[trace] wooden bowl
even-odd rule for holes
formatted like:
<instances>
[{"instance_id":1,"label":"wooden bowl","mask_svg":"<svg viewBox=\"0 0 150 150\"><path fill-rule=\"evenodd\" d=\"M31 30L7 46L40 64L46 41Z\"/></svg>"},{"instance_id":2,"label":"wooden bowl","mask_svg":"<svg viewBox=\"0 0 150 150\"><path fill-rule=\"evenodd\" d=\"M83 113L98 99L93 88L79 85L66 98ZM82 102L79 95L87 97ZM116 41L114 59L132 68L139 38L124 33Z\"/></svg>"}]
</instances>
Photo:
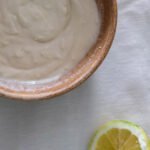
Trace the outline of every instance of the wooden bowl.
<instances>
[{"instance_id":1,"label":"wooden bowl","mask_svg":"<svg viewBox=\"0 0 150 150\"><path fill-rule=\"evenodd\" d=\"M76 68L66 75L62 77L59 81L53 83L49 83L33 84L31 85L23 83L15 82L0 81L0 95L8 97L12 99L24 100L28 101L32 100L36 100L50 98L60 95L61 95L73 89L78 86L90 76L98 67L101 64L108 52L112 43L115 33L116 29L117 17L117 5L116 0L96 0L102 19L102 25L99 37L98 38L95 45L93 46L89 52Z\"/></svg>"}]
</instances>

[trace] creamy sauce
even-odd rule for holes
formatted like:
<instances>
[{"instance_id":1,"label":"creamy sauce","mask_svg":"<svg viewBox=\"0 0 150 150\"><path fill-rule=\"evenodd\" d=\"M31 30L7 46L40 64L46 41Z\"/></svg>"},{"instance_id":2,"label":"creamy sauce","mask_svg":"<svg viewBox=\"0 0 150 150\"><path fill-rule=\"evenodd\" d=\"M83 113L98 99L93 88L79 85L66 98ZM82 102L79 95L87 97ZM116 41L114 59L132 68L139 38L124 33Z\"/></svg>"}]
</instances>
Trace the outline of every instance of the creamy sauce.
<instances>
[{"instance_id":1,"label":"creamy sauce","mask_svg":"<svg viewBox=\"0 0 150 150\"><path fill-rule=\"evenodd\" d=\"M58 78L76 66L95 42L99 33L100 21L98 11L94 0L0 0L0 79L6 79L24 81L41 80L49 78L54 79Z\"/></svg>"}]
</instances>

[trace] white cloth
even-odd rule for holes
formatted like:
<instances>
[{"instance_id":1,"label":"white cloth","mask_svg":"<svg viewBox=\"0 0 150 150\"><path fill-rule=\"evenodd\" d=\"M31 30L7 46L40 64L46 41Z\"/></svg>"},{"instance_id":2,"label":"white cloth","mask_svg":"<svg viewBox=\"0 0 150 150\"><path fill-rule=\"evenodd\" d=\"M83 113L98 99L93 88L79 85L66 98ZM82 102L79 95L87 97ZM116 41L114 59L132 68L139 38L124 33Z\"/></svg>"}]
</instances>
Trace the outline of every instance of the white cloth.
<instances>
[{"instance_id":1,"label":"white cloth","mask_svg":"<svg viewBox=\"0 0 150 150\"><path fill-rule=\"evenodd\" d=\"M3 150L87 150L87 145L93 132L97 129L97 127L106 122L113 119L123 119L132 121L140 124L150 135L150 121L149 117L150 113L150 30L150 0L118 0L119 8L118 28L115 40L109 54L101 67L89 80L80 87L73 91L65 95L50 101L24 103L26 102L15 102L1 98L0 103L0 149Z\"/></svg>"}]
</instances>

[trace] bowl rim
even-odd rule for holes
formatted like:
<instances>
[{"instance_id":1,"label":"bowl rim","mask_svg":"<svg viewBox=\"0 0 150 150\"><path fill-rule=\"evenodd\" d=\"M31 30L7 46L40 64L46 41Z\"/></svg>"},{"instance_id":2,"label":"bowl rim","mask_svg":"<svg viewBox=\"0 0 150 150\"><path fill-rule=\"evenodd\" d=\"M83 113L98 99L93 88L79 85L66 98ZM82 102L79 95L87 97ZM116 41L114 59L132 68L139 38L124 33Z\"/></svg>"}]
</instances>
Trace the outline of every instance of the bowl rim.
<instances>
[{"instance_id":1,"label":"bowl rim","mask_svg":"<svg viewBox=\"0 0 150 150\"><path fill-rule=\"evenodd\" d=\"M56 97L64 94L67 93L75 88L79 86L93 74L101 64L105 58L108 53L114 39L116 31L118 14L117 7L117 0L111 0L112 2L112 15L111 13L112 18L112 22L109 26L109 32L111 32L111 33L107 38L108 42L105 43L105 47L103 49L102 55L96 62L93 67L83 74L85 75L81 77L72 82L69 83L72 83L59 90L55 92L51 92L51 94L49 91L43 92L34 93L34 91L32 94L28 94L21 92L20 93L15 91L10 90L5 88L0 88L0 96L3 97L10 98L8 99L23 101L21 100L27 101L44 100Z\"/></svg>"}]
</instances>

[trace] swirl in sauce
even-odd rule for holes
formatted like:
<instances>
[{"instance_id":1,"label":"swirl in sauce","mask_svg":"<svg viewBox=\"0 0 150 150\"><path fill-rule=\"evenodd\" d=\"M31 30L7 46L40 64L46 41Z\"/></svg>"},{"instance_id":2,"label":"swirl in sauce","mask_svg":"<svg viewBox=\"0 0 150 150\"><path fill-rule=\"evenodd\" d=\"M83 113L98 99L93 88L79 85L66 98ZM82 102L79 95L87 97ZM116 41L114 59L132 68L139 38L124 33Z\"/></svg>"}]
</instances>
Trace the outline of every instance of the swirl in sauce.
<instances>
[{"instance_id":1,"label":"swirl in sauce","mask_svg":"<svg viewBox=\"0 0 150 150\"><path fill-rule=\"evenodd\" d=\"M48 78L54 78L59 77L74 67L86 54L96 40L99 33L100 21L98 11L94 0L26 0L0 0L0 69L0 78L5 79L24 81L33 81L42 80Z\"/></svg>"}]
</instances>

